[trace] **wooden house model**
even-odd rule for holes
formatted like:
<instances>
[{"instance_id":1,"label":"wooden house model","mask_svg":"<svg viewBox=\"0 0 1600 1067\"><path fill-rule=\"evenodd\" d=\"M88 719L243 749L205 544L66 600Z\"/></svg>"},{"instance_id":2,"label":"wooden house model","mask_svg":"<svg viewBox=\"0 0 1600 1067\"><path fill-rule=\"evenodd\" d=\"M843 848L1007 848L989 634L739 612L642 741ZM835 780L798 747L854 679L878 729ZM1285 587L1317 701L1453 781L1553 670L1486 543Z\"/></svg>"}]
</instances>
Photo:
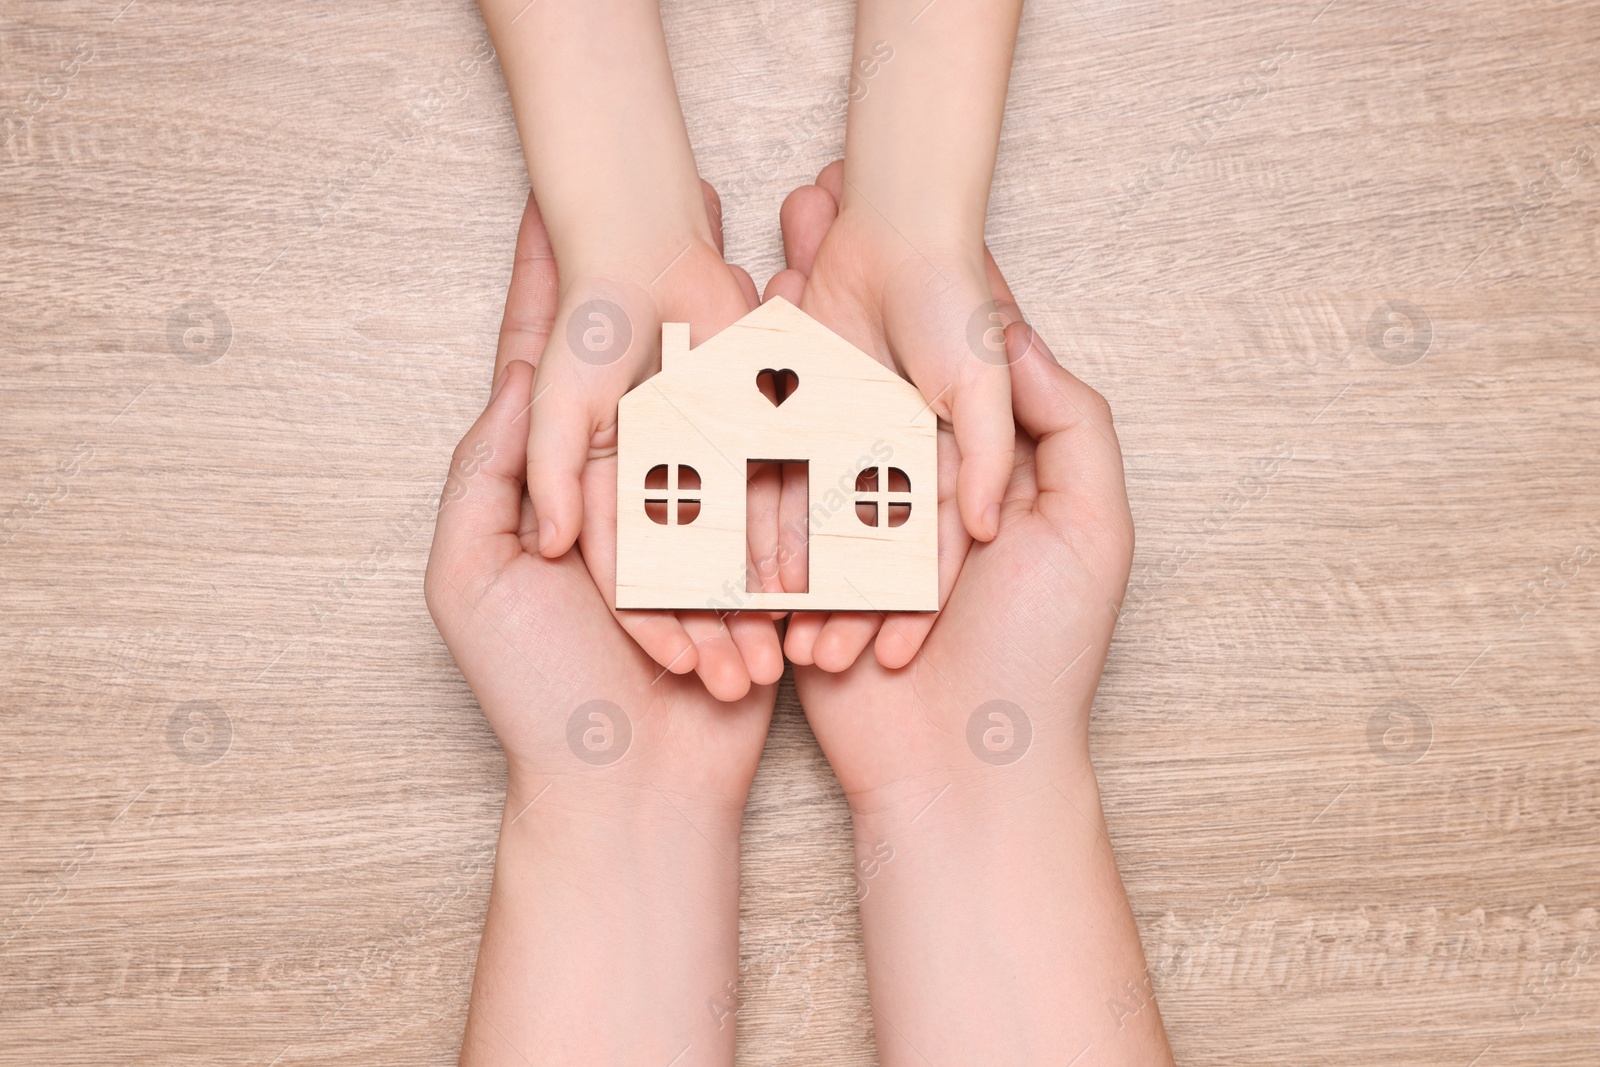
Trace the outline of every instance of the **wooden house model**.
<instances>
[{"instance_id":1,"label":"wooden house model","mask_svg":"<svg viewBox=\"0 0 1600 1067\"><path fill-rule=\"evenodd\" d=\"M661 371L625 395L619 403L616 604L619 609L937 611L937 512L936 417L915 387L780 297L770 301L691 351L687 324L663 324ZM796 532L807 546L809 582L805 592L761 593L746 545L747 487L751 464L775 461L805 465L808 490L806 529ZM761 391L764 377L775 400Z\"/></svg>"}]
</instances>

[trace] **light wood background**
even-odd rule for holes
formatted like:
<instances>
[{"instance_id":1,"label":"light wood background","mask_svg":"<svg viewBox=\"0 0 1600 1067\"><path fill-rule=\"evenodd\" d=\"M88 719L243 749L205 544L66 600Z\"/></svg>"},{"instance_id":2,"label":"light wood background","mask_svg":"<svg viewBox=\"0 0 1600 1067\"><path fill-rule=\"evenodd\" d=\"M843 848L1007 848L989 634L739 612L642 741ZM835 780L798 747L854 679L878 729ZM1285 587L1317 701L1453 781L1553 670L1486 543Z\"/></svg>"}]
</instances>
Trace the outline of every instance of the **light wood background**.
<instances>
[{"instance_id":1,"label":"light wood background","mask_svg":"<svg viewBox=\"0 0 1600 1067\"><path fill-rule=\"evenodd\" d=\"M1600 1047L1600 472L1600 74L1600 8L1589 2L1043 0L1024 23L990 218L991 245L1038 329L1116 408L1140 542L1129 599L1096 708L1093 736L1111 829L1182 1064L1589 1065ZM420 582L447 455L482 403L526 183L502 82L468 0L357 4L9 0L0 11L0 305L0 584L0 1064L436 1064L454 1059L485 900L503 775L501 756L425 613ZM855 913L845 805L786 685L745 825L742 1065L872 1063ZM836 90L849 57L850 3L670 3L665 15L702 171L725 192L729 255L763 280L779 266L780 198L841 151Z\"/></svg>"}]
</instances>

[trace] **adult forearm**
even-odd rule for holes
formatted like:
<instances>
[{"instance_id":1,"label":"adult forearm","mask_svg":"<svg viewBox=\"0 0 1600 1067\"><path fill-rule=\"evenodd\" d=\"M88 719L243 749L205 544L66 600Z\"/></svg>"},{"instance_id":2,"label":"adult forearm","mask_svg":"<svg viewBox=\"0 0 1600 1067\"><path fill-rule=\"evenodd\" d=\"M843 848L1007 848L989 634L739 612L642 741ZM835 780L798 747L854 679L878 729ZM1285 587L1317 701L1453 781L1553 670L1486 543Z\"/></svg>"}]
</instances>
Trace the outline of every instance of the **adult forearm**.
<instances>
[{"instance_id":1,"label":"adult forearm","mask_svg":"<svg viewBox=\"0 0 1600 1067\"><path fill-rule=\"evenodd\" d=\"M719 802L708 807L652 790L621 803L559 779L545 793L514 787L508 792L488 916L478 959L461 1062L465 1065L586 1065L672 1063L679 1067L733 1063L737 950L739 809Z\"/></svg>"},{"instance_id":2,"label":"adult forearm","mask_svg":"<svg viewBox=\"0 0 1600 1067\"><path fill-rule=\"evenodd\" d=\"M697 172L675 88L656 0L585 0L581 3L517 0L479 0L506 79L533 190L563 272L583 273L592 258L620 249L635 249L652 264L665 249L668 258L690 238L710 239Z\"/></svg>"},{"instance_id":3,"label":"adult forearm","mask_svg":"<svg viewBox=\"0 0 1600 1067\"><path fill-rule=\"evenodd\" d=\"M1022 4L1019 0L861 0L858 4L852 89L846 142L844 208L863 207L877 212L909 241L927 240L981 246L984 219L997 151L1012 57ZM870 80L860 79L861 64L879 61L892 49L892 59Z\"/></svg>"},{"instance_id":4,"label":"adult forearm","mask_svg":"<svg viewBox=\"0 0 1600 1067\"><path fill-rule=\"evenodd\" d=\"M1096 1064L1145 1067L1172 1062L1153 996L1149 995L1142 947L1108 840L1092 770L1086 761L1060 778L1019 767L982 768L973 776L953 779L942 796L927 788L855 816L862 923L880 1059L885 1067L926 1062L1071 1063L1090 1047ZM992 776L1011 773L1017 787L995 790ZM1137 1008L1128 1008L1129 988L1143 991Z\"/></svg>"}]
</instances>

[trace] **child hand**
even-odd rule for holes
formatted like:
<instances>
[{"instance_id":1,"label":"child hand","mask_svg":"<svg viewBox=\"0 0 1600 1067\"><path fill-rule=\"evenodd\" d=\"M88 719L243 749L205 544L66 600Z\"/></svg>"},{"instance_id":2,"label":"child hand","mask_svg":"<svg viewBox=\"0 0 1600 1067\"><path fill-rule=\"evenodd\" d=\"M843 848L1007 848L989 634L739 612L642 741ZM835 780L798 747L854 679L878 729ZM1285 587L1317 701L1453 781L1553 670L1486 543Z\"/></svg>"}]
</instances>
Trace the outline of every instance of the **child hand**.
<instances>
[{"instance_id":1,"label":"child hand","mask_svg":"<svg viewBox=\"0 0 1600 1067\"><path fill-rule=\"evenodd\" d=\"M560 558L577 542L595 583L614 606L616 495L616 414L619 397L659 369L662 322L689 322L695 344L739 319L755 305L755 288L746 272L723 262L719 204L714 190L703 182L705 215L680 229L682 243L588 249L579 240L559 266L531 194L523 218L497 358L497 372L515 358L538 365L527 415L527 477L536 550L547 559ZM629 611L616 614L621 625L662 668L673 673L698 672L708 691L722 700L737 700L752 686L774 683L784 669L781 650L772 618L760 613L664 612ZM772 521L752 529L751 541L758 544L775 539L779 477L774 468L752 479L751 498Z\"/></svg>"},{"instance_id":2,"label":"child hand","mask_svg":"<svg viewBox=\"0 0 1600 1067\"><path fill-rule=\"evenodd\" d=\"M940 420L939 538L941 603L947 597L973 538L986 542L996 535L1001 500L1014 464L1014 439L1008 366L1001 332L1006 323L1020 318L984 247L912 247L893 227L845 189L842 161L823 169L816 183L791 192L781 211L788 268L771 279L766 296L782 295L873 357L911 378ZM789 625L784 647L791 661L837 671L847 669L874 638L876 658L886 667L898 668L912 659L933 625L935 615L811 614L797 615Z\"/></svg>"}]
</instances>

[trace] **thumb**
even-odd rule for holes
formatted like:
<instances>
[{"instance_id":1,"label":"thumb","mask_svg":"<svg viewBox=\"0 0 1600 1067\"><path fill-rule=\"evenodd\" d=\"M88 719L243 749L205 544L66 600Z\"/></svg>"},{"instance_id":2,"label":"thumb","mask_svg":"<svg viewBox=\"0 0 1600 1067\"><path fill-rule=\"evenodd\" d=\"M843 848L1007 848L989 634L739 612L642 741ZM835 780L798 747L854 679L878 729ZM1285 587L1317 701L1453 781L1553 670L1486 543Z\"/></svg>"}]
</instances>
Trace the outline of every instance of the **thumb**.
<instances>
[{"instance_id":1,"label":"thumb","mask_svg":"<svg viewBox=\"0 0 1600 1067\"><path fill-rule=\"evenodd\" d=\"M442 494L435 530L434 553L446 559L486 538L506 533L515 539L520 526L523 480L526 461L526 434L523 420L534 375L532 365L517 359L502 372L489 403L455 449Z\"/></svg>"},{"instance_id":2,"label":"thumb","mask_svg":"<svg viewBox=\"0 0 1600 1067\"><path fill-rule=\"evenodd\" d=\"M957 481L957 501L963 524L975 540L990 541L999 529L999 507L1010 480L1015 460L1015 430L1011 407L1011 377L1006 367L980 363L975 367L969 363L951 387L950 418L960 459Z\"/></svg>"},{"instance_id":3,"label":"thumb","mask_svg":"<svg viewBox=\"0 0 1600 1067\"><path fill-rule=\"evenodd\" d=\"M496 378L512 360L523 359L537 366L551 331L558 300L558 276L549 238L536 202L530 190L516 240L513 265L497 347Z\"/></svg>"},{"instance_id":4,"label":"thumb","mask_svg":"<svg viewBox=\"0 0 1600 1067\"><path fill-rule=\"evenodd\" d=\"M1022 429L1037 442L1035 472L1042 505L1048 506L1049 498L1072 502L1072 510L1124 515L1127 508L1123 465L1109 404L1102 395L1060 365L1042 339L1024 323L1014 323L1006 332L1016 418Z\"/></svg>"},{"instance_id":5,"label":"thumb","mask_svg":"<svg viewBox=\"0 0 1600 1067\"><path fill-rule=\"evenodd\" d=\"M583 380L564 360L547 358L540 366L528 404L530 420L526 450L528 491L537 523L538 551L547 558L556 559L570 549L581 531L583 511L581 478L589 457L590 443L606 412L597 409L611 393ZM609 401L614 414L615 398Z\"/></svg>"},{"instance_id":6,"label":"thumb","mask_svg":"<svg viewBox=\"0 0 1600 1067\"><path fill-rule=\"evenodd\" d=\"M527 454L527 486L537 524L538 552L547 558L561 557L576 543L584 519L581 480L597 434L609 427L614 435L617 401L628 388L630 371L650 344L648 333L640 334L636 325L647 320L640 295L590 288L568 296L556 329L539 365L530 400Z\"/></svg>"},{"instance_id":7,"label":"thumb","mask_svg":"<svg viewBox=\"0 0 1600 1067\"><path fill-rule=\"evenodd\" d=\"M962 523L975 540L990 541L999 529L999 508L1012 474L1016 443L1011 408L1011 379L1003 340L1004 312L990 297L986 281L977 272L939 272L930 270L915 274L898 289L891 288L886 303L885 330L890 347L935 413L949 418L960 457L955 496Z\"/></svg>"}]
</instances>

